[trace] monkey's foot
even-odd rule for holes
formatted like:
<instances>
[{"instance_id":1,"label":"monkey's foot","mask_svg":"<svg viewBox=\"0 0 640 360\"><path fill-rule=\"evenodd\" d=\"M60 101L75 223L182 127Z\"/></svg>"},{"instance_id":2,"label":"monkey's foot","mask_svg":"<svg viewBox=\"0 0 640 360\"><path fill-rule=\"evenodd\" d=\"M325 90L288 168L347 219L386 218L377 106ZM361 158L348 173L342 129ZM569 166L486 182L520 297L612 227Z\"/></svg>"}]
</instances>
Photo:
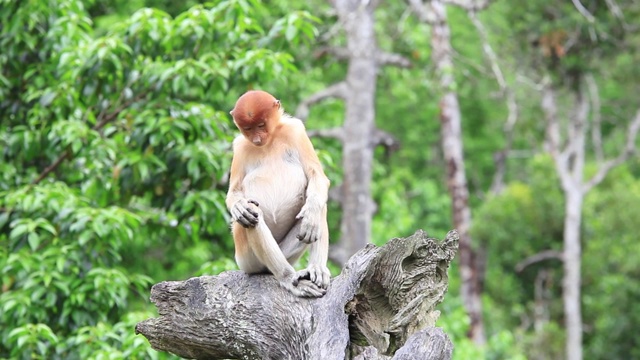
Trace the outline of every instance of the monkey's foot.
<instances>
[{"instance_id":1,"label":"monkey's foot","mask_svg":"<svg viewBox=\"0 0 640 360\"><path fill-rule=\"evenodd\" d=\"M330 271L326 266L310 264L306 269L298 271L296 275L299 280L309 280L317 286L322 289L327 289L330 282Z\"/></svg>"},{"instance_id":2,"label":"monkey's foot","mask_svg":"<svg viewBox=\"0 0 640 360\"><path fill-rule=\"evenodd\" d=\"M317 286L316 284L309 280L305 279L300 279L296 276L293 281L286 281L281 282L281 285L298 297L322 297L326 292L326 290Z\"/></svg>"}]
</instances>

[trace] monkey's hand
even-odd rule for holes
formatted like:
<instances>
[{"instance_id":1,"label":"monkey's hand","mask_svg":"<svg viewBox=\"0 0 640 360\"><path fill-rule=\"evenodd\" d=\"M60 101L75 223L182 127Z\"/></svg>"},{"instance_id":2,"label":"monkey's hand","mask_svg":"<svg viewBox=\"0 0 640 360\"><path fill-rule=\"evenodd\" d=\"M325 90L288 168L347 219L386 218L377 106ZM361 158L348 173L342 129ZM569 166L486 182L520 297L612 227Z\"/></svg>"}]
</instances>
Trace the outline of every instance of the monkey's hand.
<instances>
[{"instance_id":1,"label":"monkey's hand","mask_svg":"<svg viewBox=\"0 0 640 360\"><path fill-rule=\"evenodd\" d=\"M303 270L298 271L297 274L299 280L309 280L320 288L325 290L328 288L330 281L330 272L328 268L323 265L309 264L307 268Z\"/></svg>"},{"instance_id":2,"label":"monkey's hand","mask_svg":"<svg viewBox=\"0 0 640 360\"><path fill-rule=\"evenodd\" d=\"M230 210L231 215L233 220L236 221L246 228L253 227L257 225L259 219L259 215L258 202L254 200L241 199L234 204Z\"/></svg>"},{"instance_id":3,"label":"monkey's hand","mask_svg":"<svg viewBox=\"0 0 640 360\"><path fill-rule=\"evenodd\" d=\"M296 237L304 243L309 244L319 240L322 235L321 219L322 213L321 208L311 205L307 202L302 208L296 217L296 219L301 219L300 233Z\"/></svg>"},{"instance_id":4,"label":"monkey's hand","mask_svg":"<svg viewBox=\"0 0 640 360\"><path fill-rule=\"evenodd\" d=\"M298 273L293 273L292 275L280 280L280 284L285 288L295 295L299 297L322 297L326 293L326 289L320 287L310 280L308 279L301 279L298 275Z\"/></svg>"}]
</instances>

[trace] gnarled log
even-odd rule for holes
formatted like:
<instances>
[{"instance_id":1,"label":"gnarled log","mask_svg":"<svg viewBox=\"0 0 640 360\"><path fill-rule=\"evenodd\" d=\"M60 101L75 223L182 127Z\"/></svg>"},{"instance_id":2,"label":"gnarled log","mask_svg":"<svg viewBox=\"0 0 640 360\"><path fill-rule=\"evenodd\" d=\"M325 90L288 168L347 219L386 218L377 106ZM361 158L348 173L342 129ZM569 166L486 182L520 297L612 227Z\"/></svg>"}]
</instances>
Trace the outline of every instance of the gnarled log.
<instances>
[{"instance_id":1,"label":"gnarled log","mask_svg":"<svg viewBox=\"0 0 640 360\"><path fill-rule=\"evenodd\" d=\"M314 359L322 360L343 359L451 359L452 345L445 333L434 326L439 313L434 307L442 301L448 285L447 269L458 247L458 234L452 230L441 244L420 230L410 237L393 239L381 248L370 244L350 259L340 275L333 279L326 295L316 299L298 298L280 286L271 275L247 275L240 271L228 271L216 276L204 276L182 281L163 282L153 286L150 299L158 306L159 317L146 320L136 325L136 332L145 336L156 350L167 351L184 358L203 359Z\"/></svg>"}]
</instances>

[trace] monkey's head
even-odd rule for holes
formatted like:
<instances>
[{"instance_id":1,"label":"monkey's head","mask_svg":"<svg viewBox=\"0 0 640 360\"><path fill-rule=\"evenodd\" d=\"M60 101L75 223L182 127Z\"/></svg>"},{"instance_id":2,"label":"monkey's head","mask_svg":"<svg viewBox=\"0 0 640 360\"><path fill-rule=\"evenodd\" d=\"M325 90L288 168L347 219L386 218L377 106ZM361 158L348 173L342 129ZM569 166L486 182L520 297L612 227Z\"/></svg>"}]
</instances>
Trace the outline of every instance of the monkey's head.
<instances>
[{"instance_id":1,"label":"monkey's head","mask_svg":"<svg viewBox=\"0 0 640 360\"><path fill-rule=\"evenodd\" d=\"M245 138L257 146L262 146L268 143L271 133L279 121L283 111L281 107L280 101L267 92L258 90L251 90L242 95L237 101L234 108L230 113L234 120L234 122Z\"/></svg>"}]
</instances>

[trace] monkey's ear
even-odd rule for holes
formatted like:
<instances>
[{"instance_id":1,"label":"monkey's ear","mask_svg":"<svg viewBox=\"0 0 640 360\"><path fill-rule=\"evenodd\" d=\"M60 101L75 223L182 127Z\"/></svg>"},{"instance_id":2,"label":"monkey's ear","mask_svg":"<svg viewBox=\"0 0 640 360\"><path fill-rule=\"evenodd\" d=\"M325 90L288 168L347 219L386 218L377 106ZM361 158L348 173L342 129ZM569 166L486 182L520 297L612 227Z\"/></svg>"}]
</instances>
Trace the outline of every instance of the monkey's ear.
<instances>
[{"instance_id":1,"label":"monkey's ear","mask_svg":"<svg viewBox=\"0 0 640 360\"><path fill-rule=\"evenodd\" d=\"M281 104L280 100L275 100L274 102L274 106L278 108L280 108Z\"/></svg>"}]
</instances>

